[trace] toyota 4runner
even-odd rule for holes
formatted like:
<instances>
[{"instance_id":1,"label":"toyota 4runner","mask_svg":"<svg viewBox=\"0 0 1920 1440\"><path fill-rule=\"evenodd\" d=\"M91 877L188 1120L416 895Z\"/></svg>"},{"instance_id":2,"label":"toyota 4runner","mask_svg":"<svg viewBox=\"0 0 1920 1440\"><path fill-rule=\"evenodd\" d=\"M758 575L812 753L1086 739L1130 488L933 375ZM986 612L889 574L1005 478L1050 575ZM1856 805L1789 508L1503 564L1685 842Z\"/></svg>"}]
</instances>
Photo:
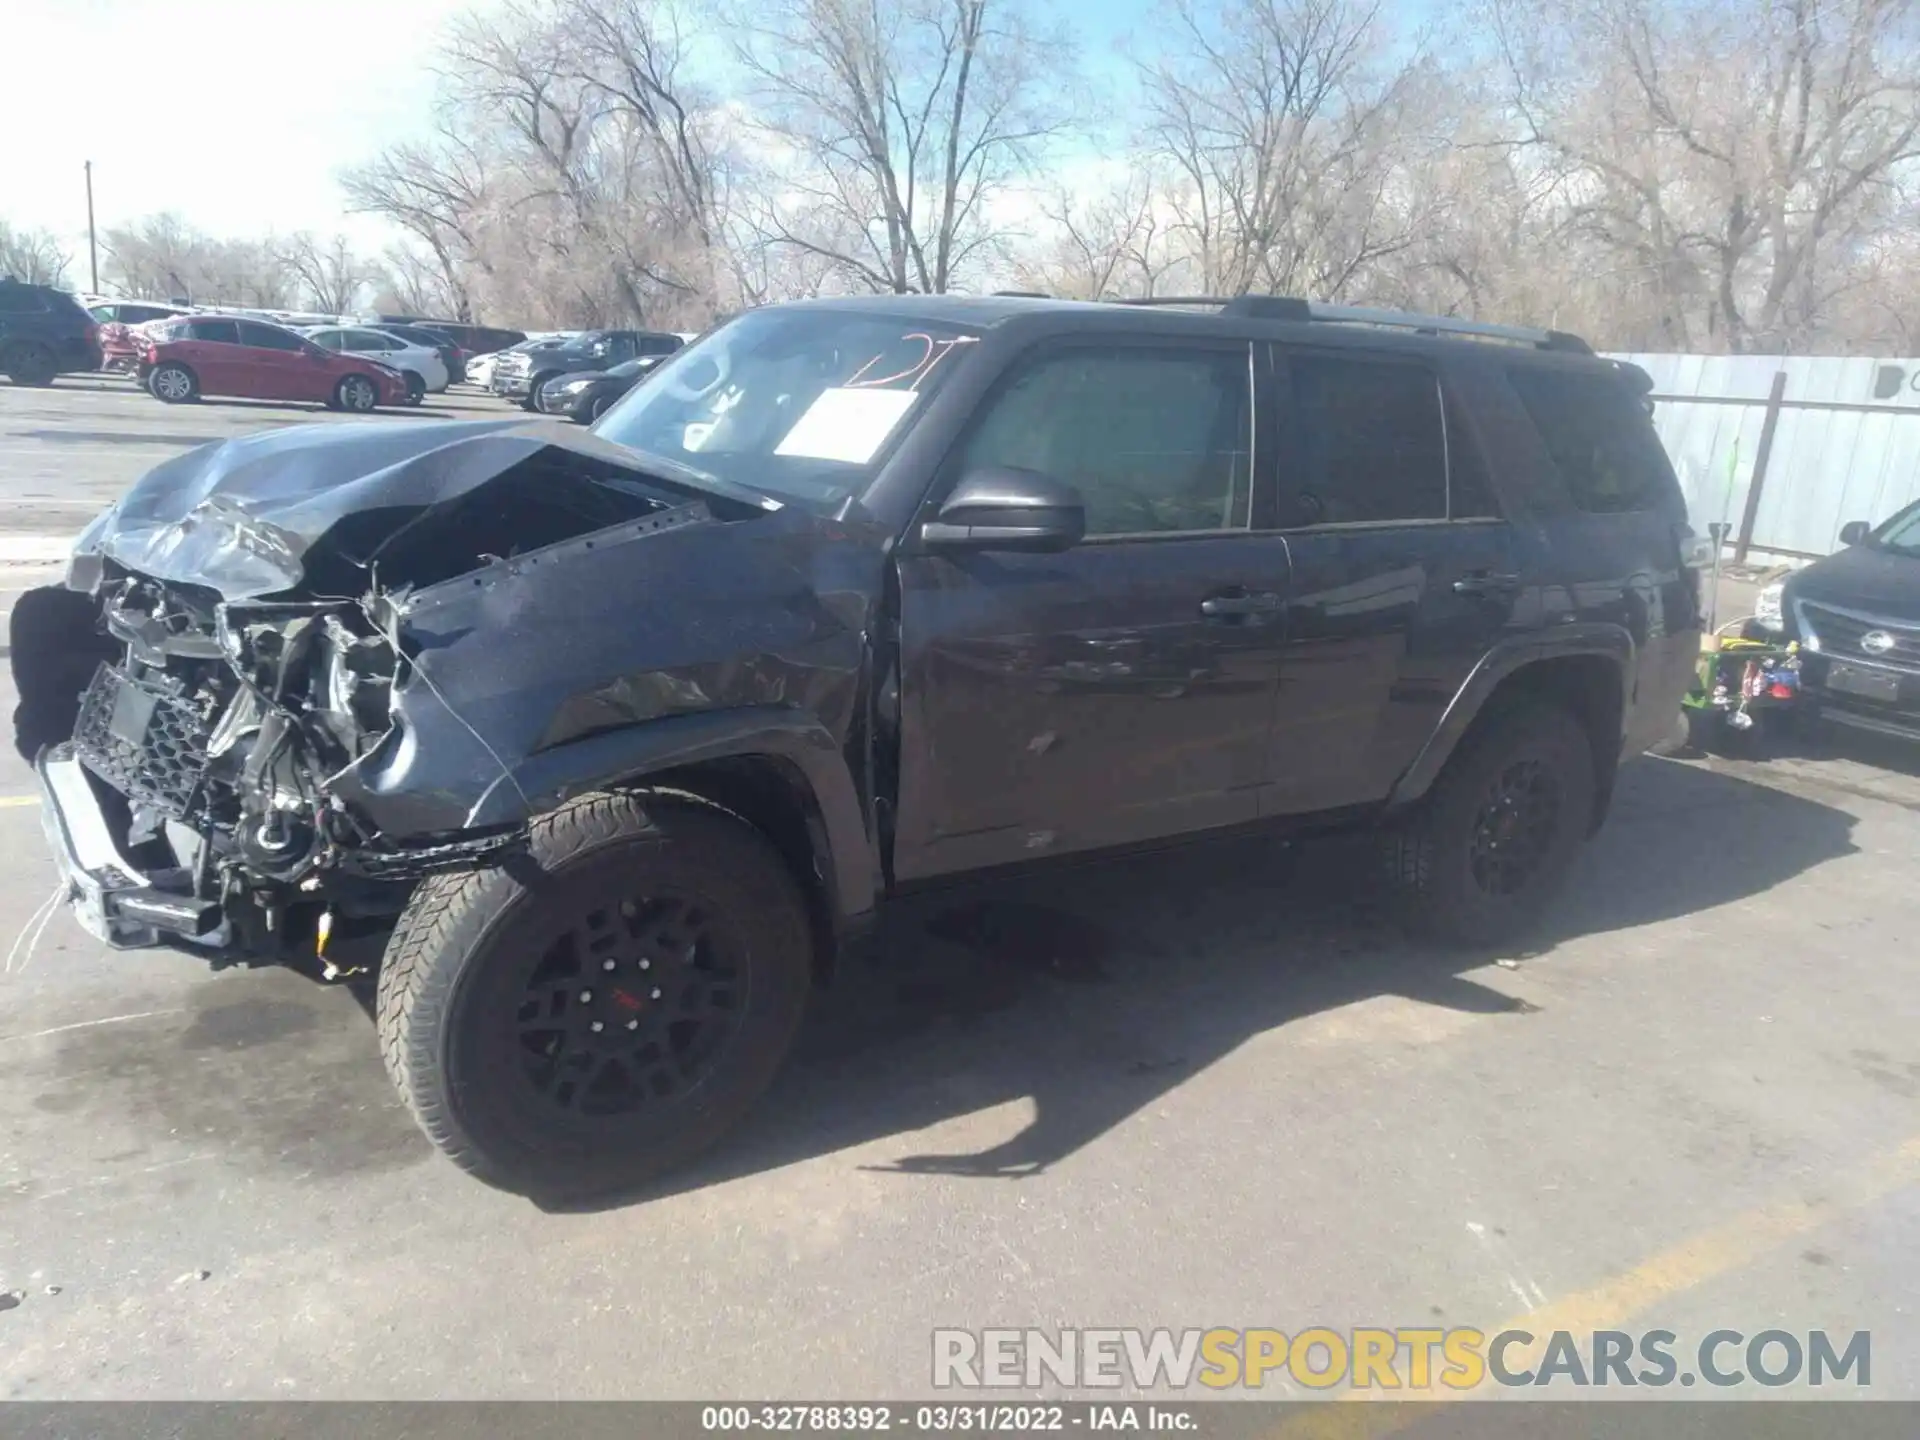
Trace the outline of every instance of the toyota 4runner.
<instances>
[{"instance_id":1,"label":"toyota 4runner","mask_svg":"<svg viewBox=\"0 0 1920 1440\"><path fill-rule=\"evenodd\" d=\"M377 1026L390 1074L429 1137L459 1164L494 1184L554 1195L632 1184L725 1133L774 1078L815 986L895 895L960 876L1251 828L1368 827L1409 919L1450 942L1500 943L1534 920L1607 810L1618 763L1670 733L1699 651L1699 545L1651 423L1647 378L1565 335L1260 297L1156 306L917 296L802 303L749 311L674 356L587 432L538 421L300 426L209 445L160 464L82 535L65 584L23 595L11 618L19 748L37 764L47 830L81 922L114 947L181 946L221 963L294 959L351 975L356 945L377 963Z\"/></svg>"}]
</instances>

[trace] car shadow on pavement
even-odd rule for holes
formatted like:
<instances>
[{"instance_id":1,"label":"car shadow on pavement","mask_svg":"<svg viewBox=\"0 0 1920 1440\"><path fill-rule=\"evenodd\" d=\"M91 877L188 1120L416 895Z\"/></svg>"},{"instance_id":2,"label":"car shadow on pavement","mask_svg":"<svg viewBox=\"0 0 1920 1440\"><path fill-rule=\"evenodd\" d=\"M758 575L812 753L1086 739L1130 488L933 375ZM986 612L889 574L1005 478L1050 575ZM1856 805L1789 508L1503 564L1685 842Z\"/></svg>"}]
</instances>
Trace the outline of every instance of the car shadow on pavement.
<instances>
[{"instance_id":1,"label":"car shadow on pavement","mask_svg":"<svg viewBox=\"0 0 1920 1440\"><path fill-rule=\"evenodd\" d=\"M1382 915L1364 839L1286 845L1275 841L1221 843L916 899L897 913L881 956L848 965L821 995L781 1080L744 1126L701 1162L640 1193L554 1208L599 1210L701 1188L861 1145L866 1168L909 1174L1011 1179L1042 1173L1253 1037L1302 1018L1388 994L1475 1015L1523 1014L1533 1007L1467 975L1500 956L1452 952L1407 940ZM1638 927L1735 903L1854 850L1846 812L1704 766L1648 759L1623 770L1612 820L1582 860L1544 935L1527 954L1544 958L1561 939ZM1014 1137L975 1153L873 1154L874 1144L1020 1098L1033 1105L1034 1119Z\"/></svg>"}]
</instances>

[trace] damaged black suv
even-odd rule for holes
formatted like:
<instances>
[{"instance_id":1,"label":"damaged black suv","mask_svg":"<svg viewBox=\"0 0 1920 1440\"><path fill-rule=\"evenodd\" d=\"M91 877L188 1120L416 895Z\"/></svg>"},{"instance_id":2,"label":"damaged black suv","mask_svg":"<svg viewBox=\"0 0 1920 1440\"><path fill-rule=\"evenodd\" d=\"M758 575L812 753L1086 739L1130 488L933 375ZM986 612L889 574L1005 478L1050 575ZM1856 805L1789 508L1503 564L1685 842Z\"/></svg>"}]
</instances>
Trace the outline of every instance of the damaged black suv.
<instances>
[{"instance_id":1,"label":"damaged black suv","mask_svg":"<svg viewBox=\"0 0 1920 1440\"><path fill-rule=\"evenodd\" d=\"M921 297L812 302L749 311L676 355L587 433L541 422L297 426L203 447L157 466L81 537L65 585L24 595L12 616L18 743L42 777L47 828L82 922L113 946L179 945L221 962L297 959L338 977L377 960L377 1025L391 1076L434 1143L489 1182L555 1195L629 1184L675 1164L725 1131L773 1079L815 986L895 895L957 876L1254 827L1371 826L1407 915L1441 938L1490 944L1532 921L1604 814L1619 761L1670 732L1699 650L1698 546L1649 418L1646 377L1563 335L1258 297L1170 306Z\"/></svg>"}]
</instances>

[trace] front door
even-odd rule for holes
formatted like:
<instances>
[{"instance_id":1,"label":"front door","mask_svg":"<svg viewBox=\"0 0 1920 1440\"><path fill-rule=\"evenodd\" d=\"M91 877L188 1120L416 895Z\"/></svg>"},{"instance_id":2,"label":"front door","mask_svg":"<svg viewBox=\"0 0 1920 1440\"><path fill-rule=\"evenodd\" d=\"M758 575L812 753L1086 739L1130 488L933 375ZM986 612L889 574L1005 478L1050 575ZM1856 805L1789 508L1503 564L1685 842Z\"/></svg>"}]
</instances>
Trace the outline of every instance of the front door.
<instances>
[{"instance_id":1,"label":"front door","mask_svg":"<svg viewBox=\"0 0 1920 1440\"><path fill-rule=\"evenodd\" d=\"M1448 403L1438 373L1418 358L1348 348L1318 350L1302 347L1283 352L1275 363L1283 433L1278 474L1279 521L1286 531L1293 569L1264 814L1299 814L1379 801L1412 763L1473 668L1506 627L1524 585L1511 528L1498 514L1479 449L1459 406Z\"/></svg>"},{"instance_id":2,"label":"front door","mask_svg":"<svg viewBox=\"0 0 1920 1440\"><path fill-rule=\"evenodd\" d=\"M1086 502L1088 538L1064 554L915 555L910 539L899 565L902 735L894 875L903 880L1167 836L1256 818L1277 674L1287 563L1285 541L1249 528L1256 478L1267 457L1254 444L1250 346L1142 340L1046 348L1014 363L942 474L937 494L970 470L1005 465L1044 473L1077 486Z\"/></svg>"},{"instance_id":3,"label":"front door","mask_svg":"<svg viewBox=\"0 0 1920 1440\"><path fill-rule=\"evenodd\" d=\"M242 320L239 324L240 339L252 378L250 393L259 397L286 400L306 400L318 398L312 394L312 367L305 357L305 346L297 335L277 327Z\"/></svg>"}]
</instances>

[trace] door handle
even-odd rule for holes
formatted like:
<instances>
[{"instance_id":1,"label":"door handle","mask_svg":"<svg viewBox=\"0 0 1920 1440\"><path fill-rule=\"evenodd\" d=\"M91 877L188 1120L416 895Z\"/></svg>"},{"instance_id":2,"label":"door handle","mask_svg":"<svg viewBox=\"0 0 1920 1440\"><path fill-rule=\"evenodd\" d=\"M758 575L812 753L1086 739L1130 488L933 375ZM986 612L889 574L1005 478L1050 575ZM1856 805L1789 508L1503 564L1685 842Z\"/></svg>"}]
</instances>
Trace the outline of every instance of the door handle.
<instances>
[{"instance_id":1,"label":"door handle","mask_svg":"<svg viewBox=\"0 0 1920 1440\"><path fill-rule=\"evenodd\" d=\"M1284 605L1283 596L1269 592L1257 592L1214 596L1202 601L1200 608L1202 614L1209 617L1222 618L1274 613L1282 609Z\"/></svg>"},{"instance_id":2,"label":"door handle","mask_svg":"<svg viewBox=\"0 0 1920 1440\"><path fill-rule=\"evenodd\" d=\"M1452 587L1455 593L1463 595L1491 595L1510 594L1519 590L1523 580L1519 574L1478 571L1468 574L1454 581Z\"/></svg>"}]
</instances>

